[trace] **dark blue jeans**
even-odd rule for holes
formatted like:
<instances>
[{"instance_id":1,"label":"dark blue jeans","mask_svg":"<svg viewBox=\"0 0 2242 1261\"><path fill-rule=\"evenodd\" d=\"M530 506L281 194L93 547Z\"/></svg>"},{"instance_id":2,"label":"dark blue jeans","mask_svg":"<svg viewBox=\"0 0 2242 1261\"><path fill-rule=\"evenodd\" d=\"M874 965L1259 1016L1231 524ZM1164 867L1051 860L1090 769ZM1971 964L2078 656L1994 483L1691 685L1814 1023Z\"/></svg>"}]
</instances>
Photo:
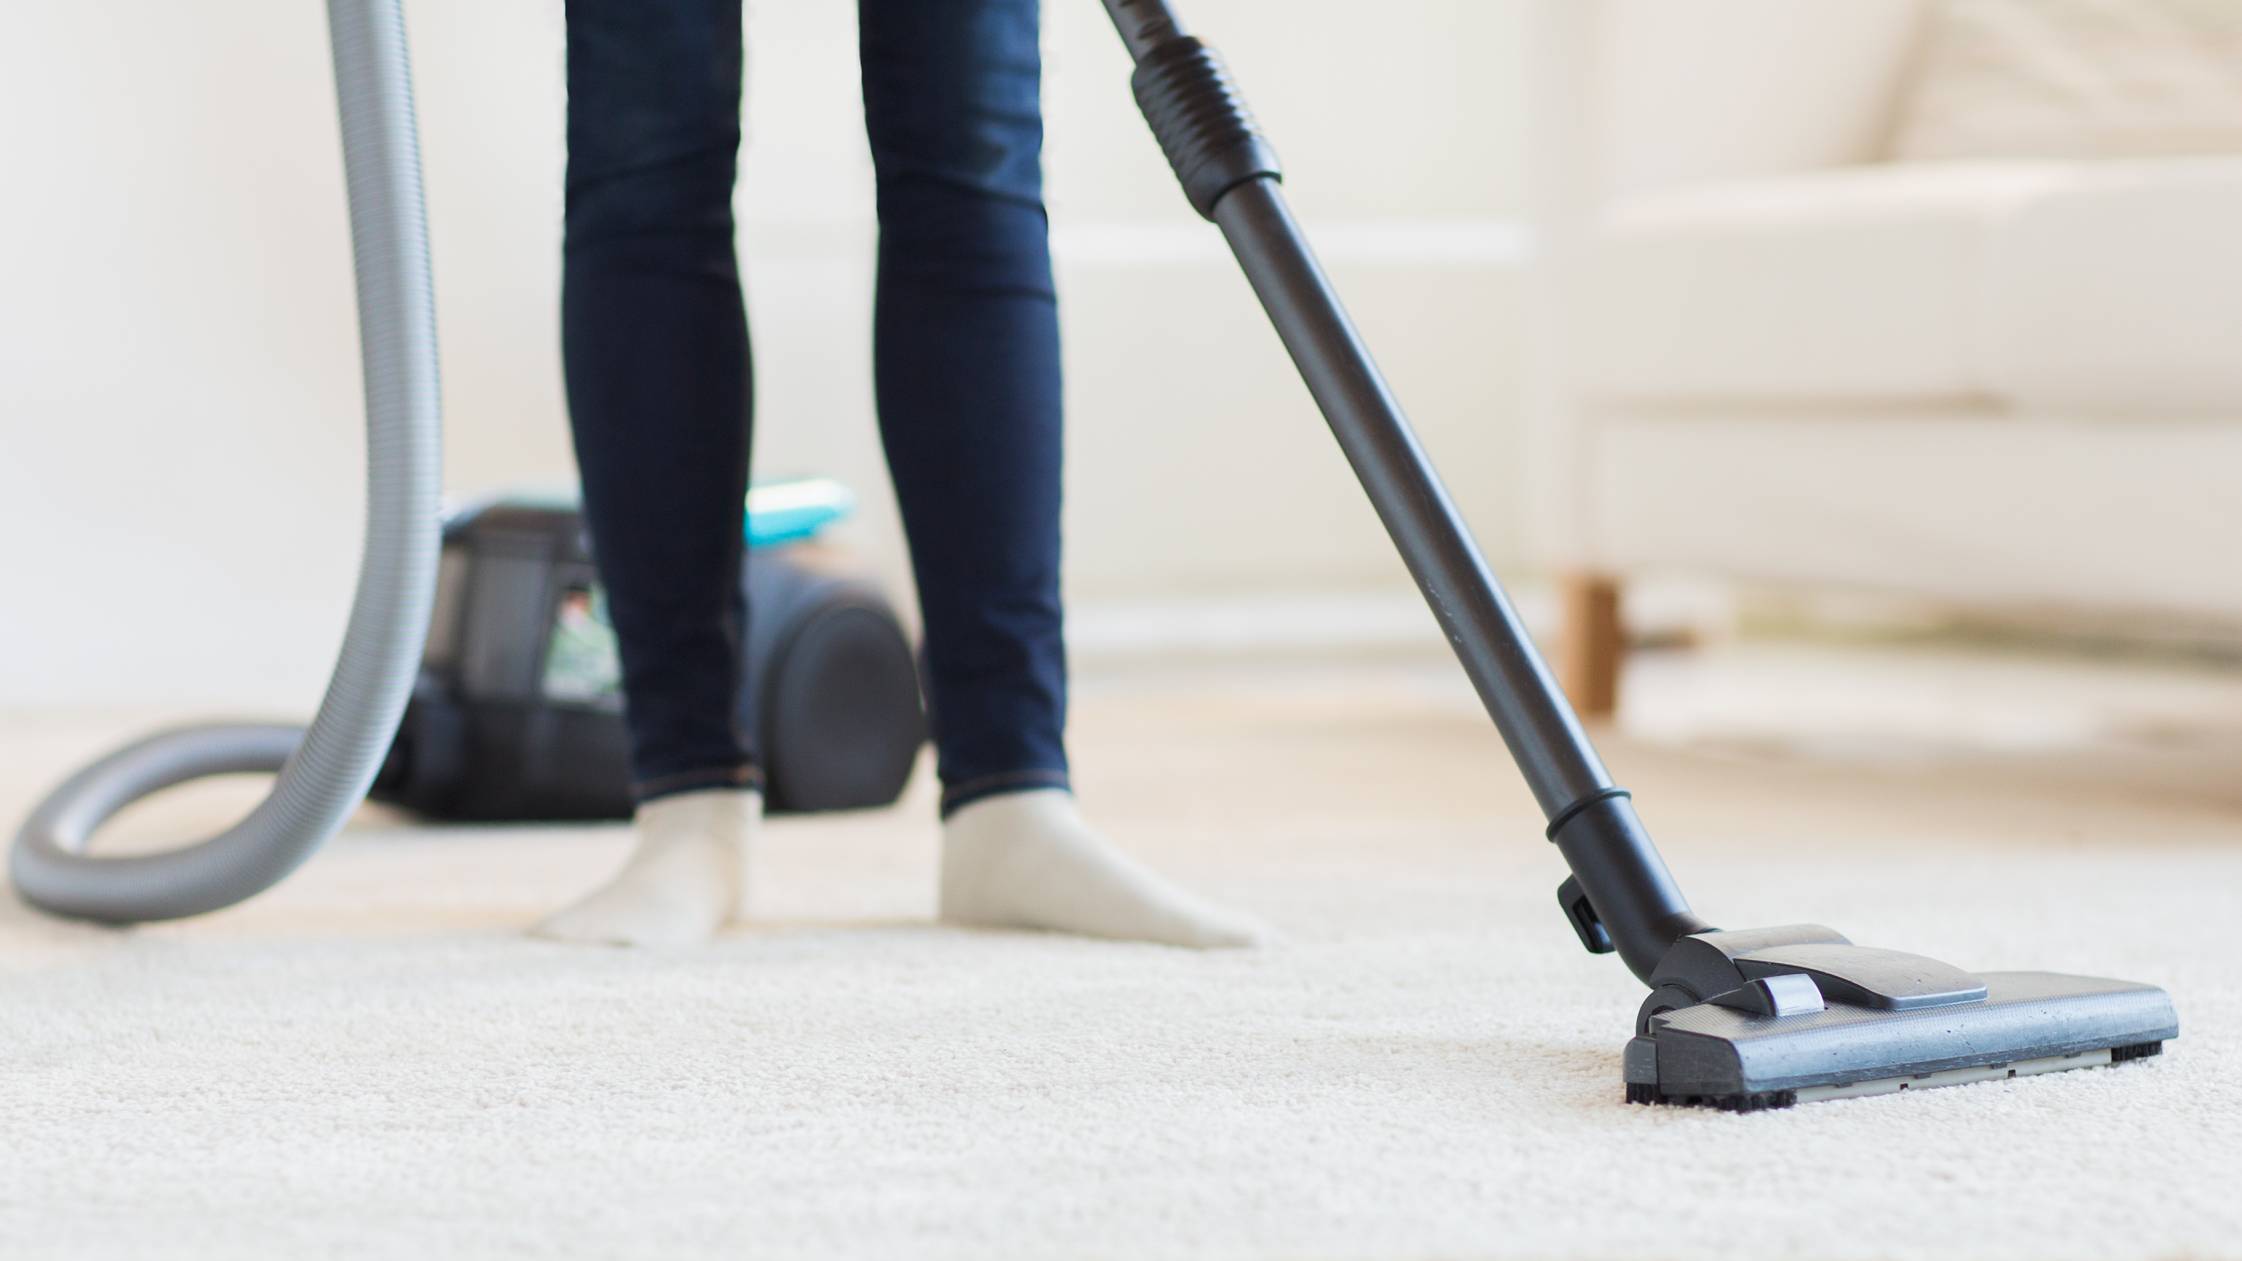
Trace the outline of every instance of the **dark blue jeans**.
<instances>
[{"instance_id":1,"label":"dark blue jeans","mask_svg":"<svg viewBox=\"0 0 2242 1261\"><path fill-rule=\"evenodd\" d=\"M1061 414L1057 316L1041 192L1038 0L860 0L862 78L880 227L873 351L879 421L922 601L924 681L947 810L993 792L1065 784L1065 670L1059 589ZM732 719L744 618L737 580L752 417L752 373L730 206L740 138L741 0L568 0L568 149L562 325L568 398L589 527L619 640L639 797L757 781L755 751Z\"/></svg>"}]
</instances>

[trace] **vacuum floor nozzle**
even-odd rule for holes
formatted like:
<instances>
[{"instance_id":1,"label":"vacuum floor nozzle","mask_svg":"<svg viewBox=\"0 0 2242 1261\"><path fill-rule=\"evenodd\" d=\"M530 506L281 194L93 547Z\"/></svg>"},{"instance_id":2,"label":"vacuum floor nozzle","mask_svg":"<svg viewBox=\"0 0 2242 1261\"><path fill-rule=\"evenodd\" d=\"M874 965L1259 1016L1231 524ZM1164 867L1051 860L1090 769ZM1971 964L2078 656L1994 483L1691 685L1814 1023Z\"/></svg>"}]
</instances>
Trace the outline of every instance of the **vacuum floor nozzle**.
<instances>
[{"instance_id":1,"label":"vacuum floor nozzle","mask_svg":"<svg viewBox=\"0 0 2242 1261\"><path fill-rule=\"evenodd\" d=\"M1627 1100L1747 1111L2118 1064L2159 1054L2179 1030L2170 998L2159 988L2130 982L2038 972L1982 973L1982 993L1910 1006L1888 994L1852 992L1847 1000L1814 1002L1804 994L1813 976L1796 972L1776 975L1793 992L1786 1007L1737 995L1654 1011L1655 994L1626 1053ZM1825 981L1816 992L1844 989Z\"/></svg>"}]
</instances>

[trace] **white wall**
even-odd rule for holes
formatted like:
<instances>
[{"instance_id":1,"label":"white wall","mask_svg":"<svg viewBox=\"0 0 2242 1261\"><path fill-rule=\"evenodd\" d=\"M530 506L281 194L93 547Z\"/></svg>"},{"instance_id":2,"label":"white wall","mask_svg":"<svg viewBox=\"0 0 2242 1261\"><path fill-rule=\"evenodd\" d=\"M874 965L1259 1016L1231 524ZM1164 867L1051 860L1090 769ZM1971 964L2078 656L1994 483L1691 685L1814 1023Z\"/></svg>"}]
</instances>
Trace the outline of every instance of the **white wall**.
<instances>
[{"instance_id":1,"label":"white wall","mask_svg":"<svg viewBox=\"0 0 2242 1261\"><path fill-rule=\"evenodd\" d=\"M321 5L266 0L217 6L110 0L16 7L0 55L0 148L11 172L0 227L0 705L216 702L289 710L310 704L339 634L360 522L357 379L344 214ZM1192 218L1132 109L1124 55L1094 0L1048 0L1049 170L1070 358L1069 594L1080 604L1258 591L1390 589L1406 581L1211 228ZM1287 159L1295 199L1481 535L1500 558L1517 534L1505 478L1513 446L1516 19L1511 3L1417 0L1379 5L1374 27L1338 0L1192 0L1192 20L1227 51ZM455 493L572 480L556 348L563 37L557 0L410 0L446 362L448 487ZM901 553L872 424L869 383L870 174L860 130L851 6L829 0L753 0L749 14L750 140L740 201L760 387L759 470L834 472L863 491L868 509L848 537L871 563L901 580Z\"/></svg>"}]
</instances>

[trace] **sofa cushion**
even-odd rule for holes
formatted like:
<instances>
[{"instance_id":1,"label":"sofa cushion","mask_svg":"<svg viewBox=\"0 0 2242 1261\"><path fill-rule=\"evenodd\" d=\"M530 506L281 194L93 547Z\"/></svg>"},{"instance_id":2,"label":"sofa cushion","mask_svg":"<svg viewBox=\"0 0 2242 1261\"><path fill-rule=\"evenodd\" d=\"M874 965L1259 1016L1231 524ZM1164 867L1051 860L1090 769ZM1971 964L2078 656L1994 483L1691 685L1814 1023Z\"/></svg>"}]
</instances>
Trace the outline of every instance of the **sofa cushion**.
<instances>
[{"instance_id":1,"label":"sofa cushion","mask_svg":"<svg viewBox=\"0 0 2242 1261\"><path fill-rule=\"evenodd\" d=\"M1583 383L1592 393L1632 398L1953 400L1982 396L1990 387L1973 344L1981 282L1991 238L2024 204L2075 177L2073 166L2058 163L1934 164L1845 168L1663 191L1615 203L1592 238L1576 307L1576 343Z\"/></svg>"},{"instance_id":2,"label":"sofa cushion","mask_svg":"<svg viewBox=\"0 0 2242 1261\"><path fill-rule=\"evenodd\" d=\"M1828 400L1876 403L1993 402L2027 412L2151 416L2242 412L2242 156L2082 162L1922 163L1861 167L1668 192L1617 203L1596 235L1575 313L1582 382L1591 394L1650 403Z\"/></svg>"},{"instance_id":3,"label":"sofa cushion","mask_svg":"<svg viewBox=\"0 0 2242 1261\"><path fill-rule=\"evenodd\" d=\"M1991 391L2027 412L2137 416L2242 413L2242 158L2095 163L2019 208L1990 244L1979 339Z\"/></svg>"}]
</instances>

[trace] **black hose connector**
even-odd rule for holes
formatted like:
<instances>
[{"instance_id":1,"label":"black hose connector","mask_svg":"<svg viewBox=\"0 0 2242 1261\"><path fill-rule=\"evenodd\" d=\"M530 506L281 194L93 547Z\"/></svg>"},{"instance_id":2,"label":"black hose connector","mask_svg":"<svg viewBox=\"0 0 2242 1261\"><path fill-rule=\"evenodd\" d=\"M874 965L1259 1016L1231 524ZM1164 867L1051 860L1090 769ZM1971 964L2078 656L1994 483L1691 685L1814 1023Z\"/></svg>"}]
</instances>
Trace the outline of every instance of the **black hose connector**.
<instances>
[{"instance_id":1,"label":"black hose connector","mask_svg":"<svg viewBox=\"0 0 2242 1261\"><path fill-rule=\"evenodd\" d=\"M1218 53L1195 37L1177 36L1162 40L1139 59L1131 82L1137 102L1195 210L1211 221L1216 204L1229 189L1256 178L1282 179L1275 150L1263 136Z\"/></svg>"}]
</instances>

